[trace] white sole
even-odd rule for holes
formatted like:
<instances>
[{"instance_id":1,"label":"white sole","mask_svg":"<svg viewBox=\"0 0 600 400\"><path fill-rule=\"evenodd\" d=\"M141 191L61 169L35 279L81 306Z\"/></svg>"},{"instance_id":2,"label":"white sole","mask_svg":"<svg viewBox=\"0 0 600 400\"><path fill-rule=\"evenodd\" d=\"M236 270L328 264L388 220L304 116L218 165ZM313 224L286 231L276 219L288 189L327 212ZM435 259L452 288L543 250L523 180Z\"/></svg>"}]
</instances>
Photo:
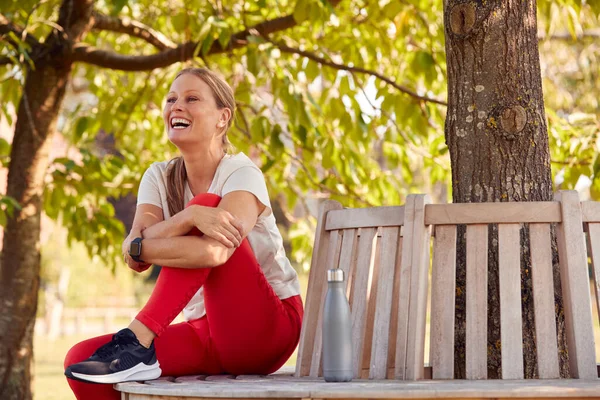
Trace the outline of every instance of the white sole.
<instances>
[{"instance_id":1,"label":"white sole","mask_svg":"<svg viewBox=\"0 0 600 400\"><path fill-rule=\"evenodd\" d=\"M73 372L71 373L76 378L91 382L111 384L130 381L140 381L151 380L159 378L162 372L159 366L159 362L157 361L152 365L148 365L141 363L127 370L121 371L117 373L106 375L90 375Z\"/></svg>"}]
</instances>

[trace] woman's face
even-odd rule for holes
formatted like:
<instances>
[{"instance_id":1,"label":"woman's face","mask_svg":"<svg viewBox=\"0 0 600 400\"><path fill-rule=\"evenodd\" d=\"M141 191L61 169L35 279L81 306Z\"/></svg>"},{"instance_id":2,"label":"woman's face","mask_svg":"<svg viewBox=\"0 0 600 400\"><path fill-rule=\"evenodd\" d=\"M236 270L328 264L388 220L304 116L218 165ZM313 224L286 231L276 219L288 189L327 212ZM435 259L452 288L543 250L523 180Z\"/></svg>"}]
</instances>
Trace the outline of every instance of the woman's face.
<instances>
[{"instance_id":1,"label":"woman's face","mask_svg":"<svg viewBox=\"0 0 600 400\"><path fill-rule=\"evenodd\" d=\"M227 125L229 109L218 109L211 89L202 79L192 74L184 74L175 79L167 96L163 116L169 139L178 147L187 143L208 142L221 134Z\"/></svg>"}]
</instances>

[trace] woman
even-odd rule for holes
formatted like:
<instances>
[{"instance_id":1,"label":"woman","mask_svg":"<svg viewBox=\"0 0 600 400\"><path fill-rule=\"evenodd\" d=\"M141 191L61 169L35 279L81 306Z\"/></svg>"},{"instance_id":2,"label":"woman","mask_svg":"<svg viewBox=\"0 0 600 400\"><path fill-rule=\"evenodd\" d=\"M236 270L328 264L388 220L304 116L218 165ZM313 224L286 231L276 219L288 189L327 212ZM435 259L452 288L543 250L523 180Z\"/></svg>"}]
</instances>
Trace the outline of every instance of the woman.
<instances>
[{"instance_id":1,"label":"woman","mask_svg":"<svg viewBox=\"0 0 600 400\"><path fill-rule=\"evenodd\" d=\"M227 129L232 125L235 101L229 85L209 70L188 68L180 72L172 83L163 114L170 141L178 147L182 156L168 162L154 163L145 173L140 184L137 207L132 229L123 245L124 259L133 270L140 272L155 264L164 265L148 302L128 327L112 335L106 335L81 342L71 349L65 359L65 376L78 399L120 399L119 395L111 386L117 382L154 379L162 375L217 374L266 374L278 370L291 355L298 343L303 312L297 275L285 255L281 236L276 226L262 172L244 154L228 155ZM169 325L182 310L187 322Z\"/></svg>"}]
</instances>

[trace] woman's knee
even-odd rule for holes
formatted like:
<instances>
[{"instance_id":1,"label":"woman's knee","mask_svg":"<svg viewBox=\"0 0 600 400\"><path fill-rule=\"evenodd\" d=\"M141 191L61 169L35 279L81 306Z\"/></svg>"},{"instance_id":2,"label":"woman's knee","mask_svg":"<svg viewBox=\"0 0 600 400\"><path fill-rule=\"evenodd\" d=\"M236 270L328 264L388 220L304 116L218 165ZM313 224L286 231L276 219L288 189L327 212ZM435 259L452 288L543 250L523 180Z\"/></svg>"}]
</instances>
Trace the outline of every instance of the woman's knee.
<instances>
[{"instance_id":1,"label":"woman's knee","mask_svg":"<svg viewBox=\"0 0 600 400\"><path fill-rule=\"evenodd\" d=\"M99 347L111 340L112 335L105 335L93 338L85 340L74 345L67 353L64 360L64 367L83 361L90 357Z\"/></svg>"},{"instance_id":2,"label":"woman's knee","mask_svg":"<svg viewBox=\"0 0 600 400\"><path fill-rule=\"evenodd\" d=\"M196 195L193 199L189 201L186 207L193 205L198 205L208 207L217 207L221 200L221 197L215 194L209 193L203 193Z\"/></svg>"}]
</instances>

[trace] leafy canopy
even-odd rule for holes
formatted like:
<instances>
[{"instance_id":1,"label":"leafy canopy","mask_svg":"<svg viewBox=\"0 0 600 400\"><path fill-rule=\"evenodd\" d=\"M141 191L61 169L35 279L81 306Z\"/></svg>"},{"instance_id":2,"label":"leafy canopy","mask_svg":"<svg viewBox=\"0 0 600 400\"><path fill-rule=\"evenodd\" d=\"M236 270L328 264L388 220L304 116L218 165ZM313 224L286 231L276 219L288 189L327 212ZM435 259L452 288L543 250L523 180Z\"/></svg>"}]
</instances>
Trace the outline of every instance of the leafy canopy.
<instances>
[{"instance_id":1,"label":"leafy canopy","mask_svg":"<svg viewBox=\"0 0 600 400\"><path fill-rule=\"evenodd\" d=\"M447 190L433 190L450 186L450 168L443 132L445 114L446 78L442 2L419 0L348 1L334 5L326 0L273 1L269 0L172 0L164 2L145 0L109 0L96 2L95 10L104 16L139 21L174 43L195 42L196 59L152 71L124 72L79 62L73 70L69 96L65 101L58 129L77 155L55 159L48 174L44 197L45 213L68 227L70 240L84 241L90 253L115 263L124 233L107 198L134 193L143 172L152 162L169 159L177 154L165 136L161 113L165 94L175 74L186 65L205 66L220 72L234 88L238 107L235 123L228 135L237 149L255 158L265 174L272 198L280 200L293 224L289 234L297 262L307 263L314 227L312 219L294 217L314 210L313 198L329 197L347 206L399 204L409 192L434 192L447 201ZM600 189L598 152L592 149L598 138L598 39L586 39L582 34L598 26L599 5L575 0L552 2L543 0L538 2L541 32L549 38L564 33L578 41L559 41L570 57L563 59L547 46L554 38L541 43L554 172L564 169L565 185L572 187L581 174L591 177L595 188ZM28 42L12 36L13 46L2 36L0 55L10 57L14 64L0 68L2 111L10 123L19 101L26 68L31 65ZM55 28L60 1L9 0L2 14L41 41ZM93 30L82 40L89 45L131 56L153 54L159 50L143 39L105 30ZM212 52L215 40L222 49L232 48L235 33L284 15L292 15L297 26L264 36L252 31L242 46L219 53ZM116 150L110 155L98 145L98 134L113 136ZM0 155L5 163L10 145L0 141Z\"/></svg>"}]
</instances>

